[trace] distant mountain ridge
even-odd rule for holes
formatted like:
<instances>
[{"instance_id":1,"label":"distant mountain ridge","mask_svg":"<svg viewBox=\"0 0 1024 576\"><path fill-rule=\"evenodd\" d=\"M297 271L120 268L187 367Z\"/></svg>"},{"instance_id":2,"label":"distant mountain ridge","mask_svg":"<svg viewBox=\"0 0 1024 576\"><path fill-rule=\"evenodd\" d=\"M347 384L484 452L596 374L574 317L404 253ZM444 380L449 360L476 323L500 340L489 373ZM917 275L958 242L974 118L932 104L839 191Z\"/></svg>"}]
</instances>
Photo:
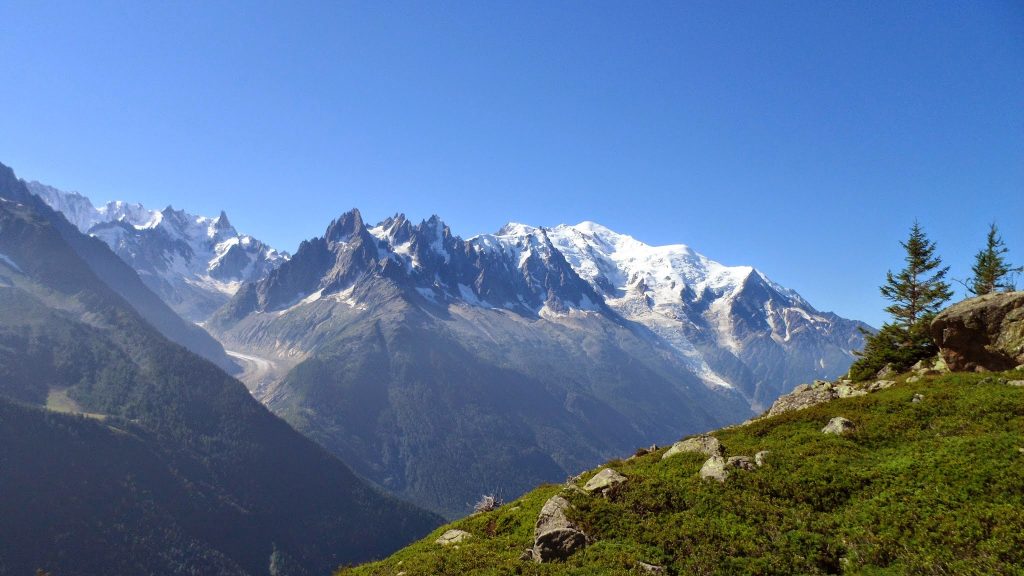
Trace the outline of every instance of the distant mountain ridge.
<instances>
[{"instance_id":1,"label":"distant mountain ridge","mask_svg":"<svg viewBox=\"0 0 1024 576\"><path fill-rule=\"evenodd\" d=\"M740 421L796 383L843 374L861 342L860 323L822 312L750 267L725 267L681 246L651 247L591 223L547 229L511 223L495 234L461 239L437 216L415 224L400 214L369 226L354 209L331 222L323 236L303 242L292 258L257 282L246 284L206 325L227 346L284 366L274 384L254 391L271 409L348 461L360 473L405 496L455 517L486 487L498 486L513 495L532 483L551 480L639 445Z\"/></svg>"},{"instance_id":2,"label":"distant mountain ridge","mask_svg":"<svg viewBox=\"0 0 1024 576\"><path fill-rule=\"evenodd\" d=\"M150 210L139 204L113 201L96 208L87 196L74 192L65 192L38 182L28 182L28 189L54 209L59 211L82 232L100 239L135 269L146 284L183 317L196 322L202 321L230 298L242 283L258 280L288 259L288 254L277 250L250 236L237 232L223 211L216 217L197 216L170 206L160 211Z\"/></svg>"}]
</instances>

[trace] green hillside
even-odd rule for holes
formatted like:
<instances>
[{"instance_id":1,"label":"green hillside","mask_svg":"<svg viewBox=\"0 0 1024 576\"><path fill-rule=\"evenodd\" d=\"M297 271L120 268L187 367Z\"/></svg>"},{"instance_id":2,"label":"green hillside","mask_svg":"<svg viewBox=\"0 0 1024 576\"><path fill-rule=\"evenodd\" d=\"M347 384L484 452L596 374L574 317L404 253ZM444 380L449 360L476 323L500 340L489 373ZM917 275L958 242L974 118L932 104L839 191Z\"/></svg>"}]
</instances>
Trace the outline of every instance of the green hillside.
<instances>
[{"instance_id":1,"label":"green hillside","mask_svg":"<svg viewBox=\"0 0 1024 576\"><path fill-rule=\"evenodd\" d=\"M545 485L500 508L449 524L384 561L339 571L344 575L494 574L806 574L829 573L886 574L1024 574L1024 388L1006 382L1024 379L1024 370L986 374L960 373L926 377L910 384L903 375L893 387L862 396L846 398L715 432L728 457L770 450L763 467L733 471L724 483L698 477L706 456L688 452L662 460L665 448L632 459L607 463L628 479L606 498L579 490L600 468L586 472L568 485ZM535 521L544 502L560 493L574 505L568 516L591 540L590 544L564 562L539 564L519 558L533 543ZM823 434L821 429L836 415L853 420L857 429L842 436ZM466 530L472 537L459 544L441 546L434 541L448 529ZM641 562L664 569L641 568Z\"/></svg>"}]
</instances>

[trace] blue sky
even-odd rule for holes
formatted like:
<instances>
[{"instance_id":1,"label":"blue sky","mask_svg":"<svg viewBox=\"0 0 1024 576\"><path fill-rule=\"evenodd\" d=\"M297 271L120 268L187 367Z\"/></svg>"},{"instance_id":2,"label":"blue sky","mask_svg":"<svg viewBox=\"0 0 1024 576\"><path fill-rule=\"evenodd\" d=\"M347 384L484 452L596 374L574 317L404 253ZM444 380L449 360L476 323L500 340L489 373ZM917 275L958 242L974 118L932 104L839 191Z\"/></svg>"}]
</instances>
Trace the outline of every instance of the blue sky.
<instances>
[{"instance_id":1,"label":"blue sky","mask_svg":"<svg viewBox=\"0 0 1024 576\"><path fill-rule=\"evenodd\" d=\"M286 250L323 231L331 217L357 205L371 221L401 211L418 220L437 212L462 236L492 231L509 219L543 226L592 220L650 243L684 243L725 264L752 264L820 307L879 325L884 318L878 289L887 269L901 266L900 241L917 217L959 279L965 277L990 221L997 219L1016 262L1024 262L1024 5L1018 2L621 2L328 2L0 2L0 110L0 159L22 177L85 193L97 201L123 199L211 214L225 208L236 227Z\"/></svg>"}]
</instances>

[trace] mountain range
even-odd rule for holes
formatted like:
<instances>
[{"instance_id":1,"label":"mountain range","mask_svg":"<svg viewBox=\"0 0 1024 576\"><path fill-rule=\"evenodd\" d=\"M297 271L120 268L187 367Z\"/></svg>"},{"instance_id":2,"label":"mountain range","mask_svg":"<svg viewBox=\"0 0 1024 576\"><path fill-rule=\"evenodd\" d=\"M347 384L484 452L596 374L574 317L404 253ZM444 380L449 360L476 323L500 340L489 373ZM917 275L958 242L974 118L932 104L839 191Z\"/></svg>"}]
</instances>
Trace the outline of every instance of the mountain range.
<instances>
[{"instance_id":1,"label":"mountain range","mask_svg":"<svg viewBox=\"0 0 1024 576\"><path fill-rule=\"evenodd\" d=\"M350 463L356 471L392 491L449 516L463 514L475 498L489 489L513 494L640 446L743 420L797 382L842 375L862 341L861 324L820 311L753 268L721 266L684 246L651 247L592 223L546 229L511 223L495 234L461 239L436 216L415 225L401 214L369 226L356 209L332 221L322 236L303 242L292 258L260 281L247 284L205 324L229 349L243 351L277 371L252 391L274 411Z\"/></svg>"},{"instance_id":2,"label":"mountain range","mask_svg":"<svg viewBox=\"0 0 1024 576\"><path fill-rule=\"evenodd\" d=\"M216 344L205 332L173 314L104 243L83 233L30 192L8 167L0 165L0 564L0 574L27 574L39 570L60 574L323 574L342 564L377 557L429 531L441 518L384 494L353 473L351 469L261 406L238 381L185 346L204 344L197 334Z\"/></svg>"},{"instance_id":3,"label":"mountain range","mask_svg":"<svg viewBox=\"0 0 1024 576\"><path fill-rule=\"evenodd\" d=\"M451 517L461 515L484 490L518 494L539 482L553 480L641 445L744 420L798 383L841 376L862 346L864 324L821 311L751 266L724 266L683 245L651 246L592 222L544 228L511 222L496 233L462 239L437 216L415 224L400 214L369 225L355 209L332 221L323 235L302 242L292 257L234 230L224 213L213 219L167 208L161 212L118 201L95 207L86 197L30 182L29 187L50 206L65 213L78 229L108 244L172 309L207 328L246 370L242 377L256 398L353 467L356 472L393 492Z\"/></svg>"},{"instance_id":4,"label":"mountain range","mask_svg":"<svg viewBox=\"0 0 1024 576\"><path fill-rule=\"evenodd\" d=\"M145 284L181 316L193 322L201 322L230 298L242 283L259 279L288 259L288 254L277 250L250 236L238 233L222 210L218 217L197 216L169 206L159 211L121 201L111 201L97 208L87 197L75 192L65 192L34 181L27 183L28 190L38 196L52 208L59 211L83 233L99 238L136 271Z\"/></svg>"}]
</instances>

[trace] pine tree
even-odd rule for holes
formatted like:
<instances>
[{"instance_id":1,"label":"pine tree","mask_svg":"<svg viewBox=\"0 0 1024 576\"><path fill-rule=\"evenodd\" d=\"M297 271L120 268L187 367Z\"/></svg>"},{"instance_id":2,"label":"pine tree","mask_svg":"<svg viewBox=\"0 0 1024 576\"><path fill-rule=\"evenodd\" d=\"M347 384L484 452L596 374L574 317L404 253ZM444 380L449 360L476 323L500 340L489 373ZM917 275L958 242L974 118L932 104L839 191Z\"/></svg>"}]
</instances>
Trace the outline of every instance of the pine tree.
<instances>
[{"instance_id":1,"label":"pine tree","mask_svg":"<svg viewBox=\"0 0 1024 576\"><path fill-rule=\"evenodd\" d=\"M899 273L887 272L886 283L879 288L883 296L893 303L884 309L892 318L878 333L867 336L865 349L859 353L860 357L851 368L850 375L856 379L869 378L885 365L891 363L896 370L905 370L917 361L934 355L937 351L928 331L930 322L952 295L951 287L945 280L949 267L942 267L941 259L935 254L936 244L928 239L919 223L915 221L907 241L901 243L906 252L906 265Z\"/></svg>"},{"instance_id":2,"label":"pine tree","mask_svg":"<svg viewBox=\"0 0 1024 576\"><path fill-rule=\"evenodd\" d=\"M1022 271L1021 267L1013 268L1004 257L1008 250L998 232L996 224L992 223L988 232L986 247L975 255L975 263L972 267L973 276L966 284L968 290L971 294L979 296L998 291L1011 291L1016 290L1011 275Z\"/></svg>"}]
</instances>

